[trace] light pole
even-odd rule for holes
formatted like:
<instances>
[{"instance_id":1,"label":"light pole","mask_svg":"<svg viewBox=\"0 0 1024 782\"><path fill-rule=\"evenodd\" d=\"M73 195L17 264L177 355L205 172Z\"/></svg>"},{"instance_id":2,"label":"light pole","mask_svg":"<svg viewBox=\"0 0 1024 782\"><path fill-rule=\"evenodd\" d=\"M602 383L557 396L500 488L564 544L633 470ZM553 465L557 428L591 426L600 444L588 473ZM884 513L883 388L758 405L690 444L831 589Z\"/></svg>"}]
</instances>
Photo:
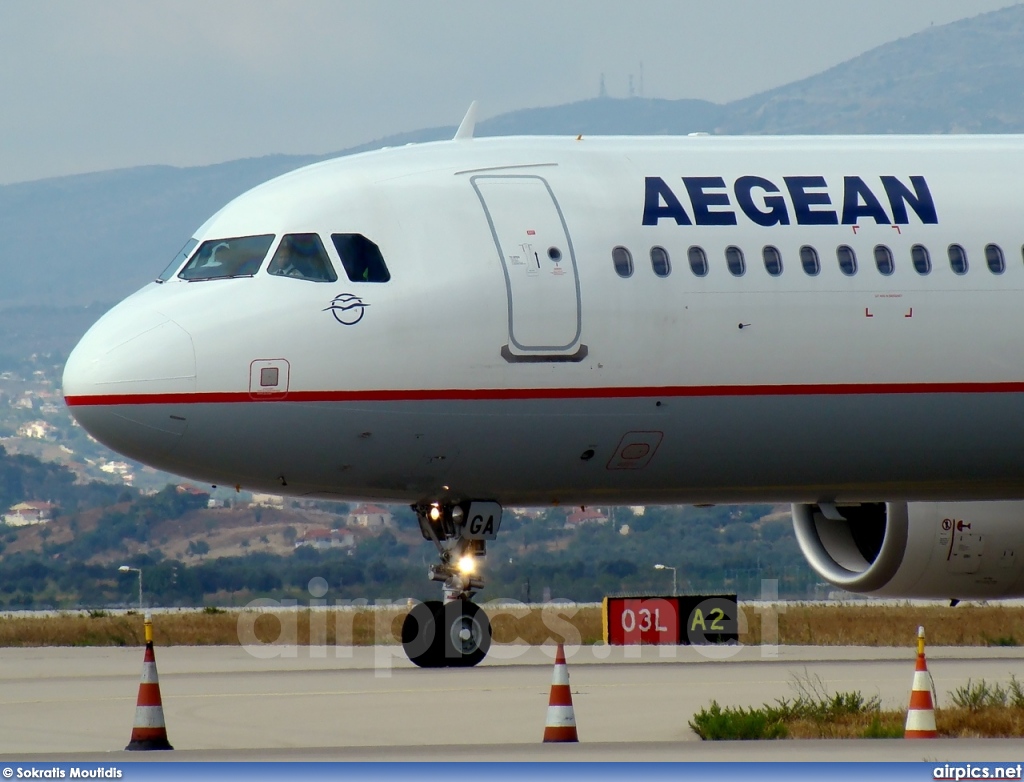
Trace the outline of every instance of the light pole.
<instances>
[{"instance_id":1,"label":"light pole","mask_svg":"<svg viewBox=\"0 0 1024 782\"><path fill-rule=\"evenodd\" d=\"M126 565L122 565L117 569L121 572L138 572L139 592L139 609L141 613L143 610L143 579L142 569L133 567Z\"/></svg>"},{"instance_id":2,"label":"light pole","mask_svg":"<svg viewBox=\"0 0 1024 782\"><path fill-rule=\"evenodd\" d=\"M676 575L677 568L670 566L662 564L655 564L653 569L661 570L668 569L672 571L673 584L672 593L673 596L677 595L677 573Z\"/></svg>"}]
</instances>

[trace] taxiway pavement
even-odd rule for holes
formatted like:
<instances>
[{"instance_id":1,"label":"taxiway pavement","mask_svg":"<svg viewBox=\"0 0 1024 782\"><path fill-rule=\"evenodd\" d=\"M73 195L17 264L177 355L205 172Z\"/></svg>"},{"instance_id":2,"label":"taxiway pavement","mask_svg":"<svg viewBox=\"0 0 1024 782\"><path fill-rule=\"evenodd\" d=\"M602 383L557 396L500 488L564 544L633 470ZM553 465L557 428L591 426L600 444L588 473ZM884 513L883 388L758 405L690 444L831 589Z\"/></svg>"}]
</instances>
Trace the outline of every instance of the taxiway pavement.
<instances>
[{"instance_id":1,"label":"taxiway pavement","mask_svg":"<svg viewBox=\"0 0 1024 782\"><path fill-rule=\"evenodd\" d=\"M172 753L123 753L120 760L612 760L808 760L1021 760L1020 741L899 741L701 742L686 724L694 713L714 700L724 705L753 706L796 695L801 686L879 696L884 706L906 708L913 673L915 650L853 647L645 648L580 647L566 650L581 745L567 748L541 745L555 647L495 647L486 663L475 669L422 670L412 667L396 647L259 649L260 658L241 647L157 647L157 662ZM109 760L126 746L131 730L142 662L142 648L0 648L0 758ZM1012 674L1024 679L1024 649L930 647L927 655L941 705L949 702L949 693L971 679L1007 683Z\"/></svg>"}]
</instances>

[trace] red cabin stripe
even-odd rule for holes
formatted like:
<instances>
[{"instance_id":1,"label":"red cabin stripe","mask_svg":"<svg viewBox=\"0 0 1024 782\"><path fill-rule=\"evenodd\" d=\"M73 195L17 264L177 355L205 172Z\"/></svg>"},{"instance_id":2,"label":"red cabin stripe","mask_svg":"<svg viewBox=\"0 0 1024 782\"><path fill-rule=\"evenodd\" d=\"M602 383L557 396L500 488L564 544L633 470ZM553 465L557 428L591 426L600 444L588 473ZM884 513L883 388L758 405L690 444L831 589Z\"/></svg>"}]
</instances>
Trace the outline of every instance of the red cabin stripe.
<instances>
[{"instance_id":1,"label":"red cabin stripe","mask_svg":"<svg viewBox=\"0 0 1024 782\"><path fill-rule=\"evenodd\" d=\"M863 395L1024 393L1024 382L925 382L918 383L781 384L702 386L551 388L356 390L291 391L284 397L262 397L244 392L217 392L133 394L69 395L64 398L69 407L167 404L248 404L310 402L407 402L430 401L479 401L672 397L803 396L817 395L830 396Z\"/></svg>"}]
</instances>

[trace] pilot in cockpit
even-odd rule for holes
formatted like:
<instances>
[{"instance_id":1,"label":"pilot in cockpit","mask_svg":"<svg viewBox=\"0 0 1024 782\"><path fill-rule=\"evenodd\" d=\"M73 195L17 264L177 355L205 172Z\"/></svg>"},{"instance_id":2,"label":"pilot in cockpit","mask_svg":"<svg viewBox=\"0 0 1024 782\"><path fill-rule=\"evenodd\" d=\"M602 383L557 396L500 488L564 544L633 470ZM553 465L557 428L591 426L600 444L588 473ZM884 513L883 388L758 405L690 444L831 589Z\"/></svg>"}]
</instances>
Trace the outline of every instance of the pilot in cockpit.
<instances>
[{"instance_id":1,"label":"pilot in cockpit","mask_svg":"<svg viewBox=\"0 0 1024 782\"><path fill-rule=\"evenodd\" d=\"M332 282L336 279L327 259L318 235L314 234L290 234L283 238L267 270L271 275L283 276L312 281Z\"/></svg>"}]
</instances>

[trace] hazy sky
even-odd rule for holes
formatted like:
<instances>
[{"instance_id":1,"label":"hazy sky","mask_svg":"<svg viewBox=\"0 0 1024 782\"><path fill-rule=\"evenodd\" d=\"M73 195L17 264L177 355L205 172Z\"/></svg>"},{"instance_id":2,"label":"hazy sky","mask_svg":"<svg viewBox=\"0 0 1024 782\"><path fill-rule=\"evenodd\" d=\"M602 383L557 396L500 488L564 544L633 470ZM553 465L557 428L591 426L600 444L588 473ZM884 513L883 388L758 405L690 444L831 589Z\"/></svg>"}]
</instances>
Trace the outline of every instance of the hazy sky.
<instances>
[{"instance_id":1,"label":"hazy sky","mask_svg":"<svg viewBox=\"0 0 1024 782\"><path fill-rule=\"evenodd\" d=\"M641 61L645 97L696 98L725 102L808 76L881 44L939 24L1016 4L1010 0L675 0L519 0L499 3L482 0L307 0L0 0L0 183L152 163L195 165L279 152L314 153L337 150L397 132L438 125L457 125L472 98L480 101L481 118L519 108L568 102L596 96L602 72L610 96L626 96L630 73L639 92Z\"/></svg>"}]
</instances>

